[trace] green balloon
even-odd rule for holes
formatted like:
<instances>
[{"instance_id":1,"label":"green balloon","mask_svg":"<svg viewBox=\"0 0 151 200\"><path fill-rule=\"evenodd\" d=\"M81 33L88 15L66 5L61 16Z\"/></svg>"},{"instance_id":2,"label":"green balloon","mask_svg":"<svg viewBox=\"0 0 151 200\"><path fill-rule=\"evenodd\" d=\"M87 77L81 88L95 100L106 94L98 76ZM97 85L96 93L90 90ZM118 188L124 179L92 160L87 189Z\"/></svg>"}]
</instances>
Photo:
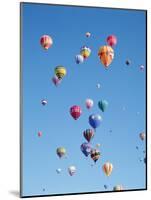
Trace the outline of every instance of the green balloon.
<instances>
[{"instance_id":1,"label":"green balloon","mask_svg":"<svg viewBox=\"0 0 151 200\"><path fill-rule=\"evenodd\" d=\"M108 105L108 102L106 100L102 100L98 102L98 106L101 110L103 112L107 109Z\"/></svg>"}]
</instances>

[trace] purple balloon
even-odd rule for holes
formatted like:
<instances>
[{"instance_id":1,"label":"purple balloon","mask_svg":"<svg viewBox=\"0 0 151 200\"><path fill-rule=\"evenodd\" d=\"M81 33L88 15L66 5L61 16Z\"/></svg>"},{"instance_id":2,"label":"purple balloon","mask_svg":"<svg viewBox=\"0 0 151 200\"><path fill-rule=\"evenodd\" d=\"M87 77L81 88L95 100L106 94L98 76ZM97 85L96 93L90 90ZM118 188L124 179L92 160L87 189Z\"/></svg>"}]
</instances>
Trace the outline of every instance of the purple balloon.
<instances>
[{"instance_id":1,"label":"purple balloon","mask_svg":"<svg viewBox=\"0 0 151 200\"><path fill-rule=\"evenodd\" d=\"M58 79L57 75L56 77L55 75L52 79L52 80L55 85L56 86L57 86L61 83L61 79Z\"/></svg>"},{"instance_id":2,"label":"purple balloon","mask_svg":"<svg viewBox=\"0 0 151 200\"><path fill-rule=\"evenodd\" d=\"M83 153L86 157L91 153L91 150L92 148L90 143L86 143L86 142L82 144L80 148Z\"/></svg>"}]
</instances>

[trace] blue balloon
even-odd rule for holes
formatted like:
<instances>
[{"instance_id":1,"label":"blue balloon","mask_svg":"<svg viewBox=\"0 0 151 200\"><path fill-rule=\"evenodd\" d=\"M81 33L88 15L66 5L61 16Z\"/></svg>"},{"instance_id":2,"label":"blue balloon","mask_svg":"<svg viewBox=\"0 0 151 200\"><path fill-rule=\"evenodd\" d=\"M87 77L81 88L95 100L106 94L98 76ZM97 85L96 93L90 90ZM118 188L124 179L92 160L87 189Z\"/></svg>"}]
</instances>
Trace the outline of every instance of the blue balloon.
<instances>
[{"instance_id":1,"label":"blue balloon","mask_svg":"<svg viewBox=\"0 0 151 200\"><path fill-rule=\"evenodd\" d=\"M83 143L80 148L84 155L87 157L91 152L92 147L91 147L90 143Z\"/></svg>"},{"instance_id":2,"label":"blue balloon","mask_svg":"<svg viewBox=\"0 0 151 200\"><path fill-rule=\"evenodd\" d=\"M107 109L108 105L108 102L105 100L100 101L98 102L98 106L102 111L103 112Z\"/></svg>"},{"instance_id":3,"label":"blue balloon","mask_svg":"<svg viewBox=\"0 0 151 200\"><path fill-rule=\"evenodd\" d=\"M95 129L101 124L102 118L99 114L93 114L89 116L89 124Z\"/></svg>"},{"instance_id":4,"label":"blue balloon","mask_svg":"<svg viewBox=\"0 0 151 200\"><path fill-rule=\"evenodd\" d=\"M84 57L83 56L79 54L80 55L76 55L75 58L77 64L83 63L84 59Z\"/></svg>"}]
</instances>

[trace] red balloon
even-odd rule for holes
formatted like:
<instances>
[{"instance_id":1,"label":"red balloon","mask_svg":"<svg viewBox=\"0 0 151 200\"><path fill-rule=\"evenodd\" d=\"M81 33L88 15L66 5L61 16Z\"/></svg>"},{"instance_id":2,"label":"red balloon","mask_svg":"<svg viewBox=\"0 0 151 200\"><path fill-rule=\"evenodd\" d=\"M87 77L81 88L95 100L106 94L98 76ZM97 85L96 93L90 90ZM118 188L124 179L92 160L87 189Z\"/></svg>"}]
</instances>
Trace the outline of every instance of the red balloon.
<instances>
[{"instance_id":1,"label":"red balloon","mask_svg":"<svg viewBox=\"0 0 151 200\"><path fill-rule=\"evenodd\" d=\"M38 133L38 137L41 137L42 136L42 132L40 130Z\"/></svg>"},{"instance_id":2,"label":"red balloon","mask_svg":"<svg viewBox=\"0 0 151 200\"><path fill-rule=\"evenodd\" d=\"M112 35L110 35L107 37L107 41L108 45L112 47L116 45L117 44L117 40L116 36Z\"/></svg>"},{"instance_id":3,"label":"red balloon","mask_svg":"<svg viewBox=\"0 0 151 200\"><path fill-rule=\"evenodd\" d=\"M43 35L40 39L40 43L43 48L47 50L52 46L53 42L52 38L48 35Z\"/></svg>"},{"instance_id":4,"label":"red balloon","mask_svg":"<svg viewBox=\"0 0 151 200\"><path fill-rule=\"evenodd\" d=\"M81 108L80 107L80 106L75 105L70 108L70 113L72 117L76 120L79 118L82 112Z\"/></svg>"}]
</instances>

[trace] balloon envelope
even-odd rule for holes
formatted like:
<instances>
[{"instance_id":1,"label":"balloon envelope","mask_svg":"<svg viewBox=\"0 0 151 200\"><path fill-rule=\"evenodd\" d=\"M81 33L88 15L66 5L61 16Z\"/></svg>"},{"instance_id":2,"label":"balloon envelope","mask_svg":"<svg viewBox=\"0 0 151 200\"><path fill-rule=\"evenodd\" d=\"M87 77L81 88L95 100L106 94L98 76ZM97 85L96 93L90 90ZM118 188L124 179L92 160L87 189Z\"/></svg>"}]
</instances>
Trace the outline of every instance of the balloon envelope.
<instances>
[{"instance_id":1,"label":"balloon envelope","mask_svg":"<svg viewBox=\"0 0 151 200\"><path fill-rule=\"evenodd\" d=\"M91 153L91 150L92 148L90 143L86 143L86 142L82 144L80 148L83 153L86 157Z\"/></svg>"},{"instance_id":2,"label":"balloon envelope","mask_svg":"<svg viewBox=\"0 0 151 200\"><path fill-rule=\"evenodd\" d=\"M110 176L112 172L113 168L113 167L112 163L107 162L107 163L104 164L102 168L104 172L107 176Z\"/></svg>"},{"instance_id":3,"label":"balloon envelope","mask_svg":"<svg viewBox=\"0 0 151 200\"><path fill-rule=\"evenodd\" d=\"M91 157L95 163L100 157L100 155L101 155L99 150L97 149L92 149L91 152Z\"/></svg>"},{"instance_id":4,"label":"balloon envelope","mask_svg":"<svg viewBox=\"0 0 151 200\"><path fill-rule=\"evenodd\" d=\"M40 43L42 47L46 50L47 50L52 46L53 42L52 38L48 35L43 35L40 39Z\"/></svg>"},{"instance_id":5,"label":"balloon envelope","mask_svg":"<svg viewBox=\"0 0 151 200\"><path fill-rule=\"evenodd\" d=\"M121 185L117 185L113 187L114 192L115 191L119 191L123 190L123 186Z\"/></svg>"},{"instance_id":6,"label":"balloon envelope","mask_svg":"<svg viewBox=\"0 0 151 200\"><path fill-rule=\"evenodd\" d=\"M55 170L57 171L56 172L59 174L60 174L62 170L63 169L59 168Z\"/></svg>"},{"instance_id":7,"label":"balloon envelope","mask_svg":"<svg viewBox=\"0 0 151 200\"><path fill-rule=\"evenodd\" d=\"M72 176L76 173L76 167L74 166L70 166L68 169L68 171L71 177Z\"/></svg>"},{"instance_id":8,"label":"balloon envelope","mask_svg":"<svg viewBox=\"0 0 151 200\"><path fill-rule=\"evenodd\" d=\"M89 109L93 107L93 103L94 104L92 99L86 99L86 102L85 103L87 108Z\"/></svg>"},{"instance_id":9,"label":"balloon envelope","mask_svg":"<svg viewBox=\"0 0 151 200\"><path fill-rule=\"evenodd\" d=\"M145 138L145 133L143 132L142 131L139 135L140 139L143 141Z\"/></svg>"},{"instance_id":10,"label":"balloon envelope","mask_svg":"<svg viewBox=\"0 0 151 200\"><path fill-rule=\"evenodd\" d=\"M61 66L57 66L55 69L55 75L59 78L57 79L62 79L66 74L67 73L66 68L60 65Z\"/></svg>"},{"instance_id":11,"label":"balloon envelope","mask_svg":"<svg viewBox=\"0 0 151 200\"><path fill-rule=\"evenodd\" d=\"M60 79L56 76L55 75L52 79L52 83L53 82L55 86L57 86L61 83L61 79Z\"/></svg>"},{"instance_id":12,"label":"balloon envelope","mask_svg":"<svg viewBox=\"0 0 151 200\"><path fill-rule=\"evenodd\" d=\"M101 110L103 112L107 109L108 105L108 102L106 100L102 100L98 102L98 106Z\"/></svg>"},{"instance_id":13,"label":"balloon envelope","mask_svg":"<svg viewBox=\"0 0 151 200\"><path fill-rule=\"evenodd\" d=\"M47 100L46 99L42 99L41 102L41 104L45 106L47 104Z\"/></svg>"},{"instance_id":14,"label":"balloon envelope","mask_svg":"<svg viewBox=\"0 0 151 200\"><path fill-rule=\"evenodd\" d=\"M76 55L75 58L76 63L79 64L83 63L84 59L84 57L83 56L79 54L80 55Z\"/></svg>"},{"instance_id":15,"label":"balloon envelope","mask_svg":"<svg viewBox=\"0 0 151 200\"><path fill-rule=\"evenodd\" d=\"M38 133L38 137L41 137L42 136L42 132L40 130Z\"/></svg>"},{"instance_id":16,"label":"balloon envelope","mask_svg":"<svg viewBox=\"0 0 151 200\"><path fill-rule=\"evenodd\" d=\"M90 37L91 35L91 33L90 32L86 32L85 36L86 34L86 37Z\"/></svg>"},{"instance_id":17,"label":"balloon envelope","mask_svg":"<svg viewBox=\"0 0 151 200\"><path fill-rule=\"evenodd\" d=\"M98 114L93 114L89 116L89 124L95 129L100 126L102 119L102 117Z\"/></svg>"},{"instance_id":18,"label":"balloon envelope","mask_svg":"<svg viewBox=\"0 0 151 200\"><path fill-rule=\"evenodd\" d=\"M89 57L91 53L91 49L89 47L85 46L84 45L81 49L80 53L84 58L85 59Z\"/></svg>"},{"instance_id":19,"label":"balloon envelope","mask_svg":"<svg viewBox=\"0 0 151 200\"><path fill-rule=\"evenodd\" d=\"M70 108L70 113L72 117L76 120L79 118L82 113L82 111L80 107L80 106L75 105Z\"/></svg>"},{"instance_id":20,"label":"balloon envelope","mask_svg":"<svg viewBox=\"0 0 151 200\"><path fill-rule=\"evenodd\" d=\"M100 60L105 67L106 68L110 67L109 66L112 62L114 58L114 50L109 46L104 46L100 47L100 48L98 52L98 55L100 59Z\"/></svg>"},{"instance_id":21,"label":"balloon envelope","mask_svg":"<svg viewBox=\"0 0 151 200\"><path fill-rule=\"evenodd\" d=\"M117 39L115 35L109 35L107 38L107 44L112 47L116 45L117 43Z\"/></svg>"},{"instance_id":22,"label":"balloon envelope","mask_svg":"<svg viewBox=\"0 0 151 200\"><path fill-rule=\"evenodd\" d=\"M63 147L58 147L56 151L56 152L59 157L60 158L61 158L66 155L66 149Z\"/></svg>"},{"instance_id":23,"label":"balloon envelope","mask_svg":"<svg viewBox=\"0 0 151 200\"><path fill-rule=\"evenodd\" d=\"M94 131L91 129L86 129L83 133L83 135L88 142L92 141L91 140L94 136Z\"/></svg>"}]
</instances>

